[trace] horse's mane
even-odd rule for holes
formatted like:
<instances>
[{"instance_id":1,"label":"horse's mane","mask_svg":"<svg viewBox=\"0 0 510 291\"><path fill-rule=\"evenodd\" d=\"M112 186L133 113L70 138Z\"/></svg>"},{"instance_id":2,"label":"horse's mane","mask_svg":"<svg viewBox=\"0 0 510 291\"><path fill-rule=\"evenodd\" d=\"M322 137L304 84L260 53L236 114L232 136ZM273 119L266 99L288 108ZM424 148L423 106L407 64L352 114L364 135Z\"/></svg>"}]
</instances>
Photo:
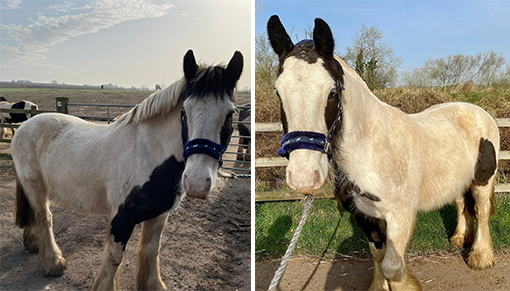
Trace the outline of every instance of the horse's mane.
<instances>
[{"instance_id":1,"label":"horse's mane","mask_svg":"<svg viewBox=\"0 0 510 291\"><path fill-rule=\"evenodd\" d=\"M118 118L115 123L125 125L131 123L138 123L151 118L157 115L168 113L172 109L174 108L182 96L186 87L186 81L183 76L181 79L175 82L163 90L153 93L139 104Z\"/></svg>"}]
</instances>

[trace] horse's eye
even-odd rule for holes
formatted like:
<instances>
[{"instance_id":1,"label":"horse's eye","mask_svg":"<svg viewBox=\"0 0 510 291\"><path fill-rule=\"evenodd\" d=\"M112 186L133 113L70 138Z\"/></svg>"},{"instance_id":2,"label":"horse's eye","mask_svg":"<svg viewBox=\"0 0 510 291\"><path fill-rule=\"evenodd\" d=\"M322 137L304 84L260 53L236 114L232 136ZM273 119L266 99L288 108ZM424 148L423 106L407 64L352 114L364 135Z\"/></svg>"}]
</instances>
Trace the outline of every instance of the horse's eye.
<instances>
[{"instance_id":1,"label":"horse's eye","mask_svg":"<svg viewBox=\"0 0 510 291\"><path fill-rule=\"evenodd\" d=\"M181 120L183 121L187 119L186 113L184 109L185 108L181 108Z\"/></svg>"},{"instance_id":2,"label":"horse's eye","mask_svg":"<svg viewBox=\"0 0 510 291\"><path fill-rule=\"evenodd\" d=\"M337 90L335 89L333 90L329 93L328 99L330 100L330 101L336 98L337 94Z\"/></svg>"}]
</instances>

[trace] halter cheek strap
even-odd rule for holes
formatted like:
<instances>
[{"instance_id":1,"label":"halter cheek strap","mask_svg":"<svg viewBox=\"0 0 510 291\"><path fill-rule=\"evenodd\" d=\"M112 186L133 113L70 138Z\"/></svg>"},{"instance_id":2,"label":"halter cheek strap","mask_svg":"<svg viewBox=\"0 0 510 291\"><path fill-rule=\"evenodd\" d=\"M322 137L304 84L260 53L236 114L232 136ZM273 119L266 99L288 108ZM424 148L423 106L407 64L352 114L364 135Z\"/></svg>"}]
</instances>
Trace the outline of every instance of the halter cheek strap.
<instances>
[{"instance_id":1,"label":"halter cheek strap","mask_svg":"<svg viewBox=\"0 0 510 291\"><path fill-rule=\"evenodd\" d=\"M298 149L302 149L313 150L326 153L330 160L332 156L331 147L331 140L338 124L342 120L341 91L346 90L340 81L337 81L337 88L339 89L338 96L338 111L337 116L330 128L327 137L324 133L305 131L293 131L284 135L281 141L281 146L278 151L279 156L288 158L291 151Z\"/></svg>"}]
</instances>

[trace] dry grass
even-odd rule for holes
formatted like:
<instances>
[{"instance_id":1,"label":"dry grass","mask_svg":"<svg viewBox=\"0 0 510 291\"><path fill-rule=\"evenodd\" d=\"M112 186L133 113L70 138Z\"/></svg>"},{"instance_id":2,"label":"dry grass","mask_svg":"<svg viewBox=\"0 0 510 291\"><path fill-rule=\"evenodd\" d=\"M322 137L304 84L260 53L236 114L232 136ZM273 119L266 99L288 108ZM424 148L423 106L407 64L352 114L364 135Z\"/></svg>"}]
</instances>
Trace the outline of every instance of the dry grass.
<instances>
[{"instance_id":1,"label":"dry grass","mask_svg":"<svg viewBox=\"0 0 510 291\"><path fill-rule=\"evenodd\" d=\"M374 91L375 95L383 101L402 110L407 113L416 113L436 104L459 101L476 104L500 118L510 118L510 87L478 87L469 82L462 85L444 90L432 88L419 88L399 87ZM273 92L272 86L256 83L256 122L275 122L280 121L280 105L278 97ZM283 167L276 168L256 168L256 183L260 190L278 189L284 186L285 173ZM276 152L281 138L281 133L256 133L256 157L270 157L277 156ZM501 128L500 132L501 136L501 150L510 150L510 128ZM500 181L510 181L507 177L510 172L510 162L502 160L499 164L500 172Z\"/></svg>"}]
</instances>

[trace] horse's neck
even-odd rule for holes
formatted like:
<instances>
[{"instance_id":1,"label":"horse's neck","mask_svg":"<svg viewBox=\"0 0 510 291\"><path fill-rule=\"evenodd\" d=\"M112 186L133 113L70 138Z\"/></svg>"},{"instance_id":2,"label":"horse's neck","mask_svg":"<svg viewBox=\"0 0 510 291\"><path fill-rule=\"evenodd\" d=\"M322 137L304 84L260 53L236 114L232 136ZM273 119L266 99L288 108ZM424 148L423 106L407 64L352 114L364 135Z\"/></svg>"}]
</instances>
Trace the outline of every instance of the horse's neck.
<instances>
[{"instance_id":1,"label":"horse's neck","mask_svg":"<svg viewBox=\"0 0 510 291\"><path fill-rule=\"evenodd\" d=\"M342 92L342 107L343 111L341 129L335 140L336 145L335 147L334 158L341 171L359 183L362 182L359 176L364 170L363 165L368 164L366 159L372 152L377 151L376 147L379 140L376 135L383 135L386 128L385 123L388 118L390 107L378 99L368 88L361 78L353 71L351 72L344 69L345 74L344 79L346 90Z\"/></svg>"}]
</instances>

